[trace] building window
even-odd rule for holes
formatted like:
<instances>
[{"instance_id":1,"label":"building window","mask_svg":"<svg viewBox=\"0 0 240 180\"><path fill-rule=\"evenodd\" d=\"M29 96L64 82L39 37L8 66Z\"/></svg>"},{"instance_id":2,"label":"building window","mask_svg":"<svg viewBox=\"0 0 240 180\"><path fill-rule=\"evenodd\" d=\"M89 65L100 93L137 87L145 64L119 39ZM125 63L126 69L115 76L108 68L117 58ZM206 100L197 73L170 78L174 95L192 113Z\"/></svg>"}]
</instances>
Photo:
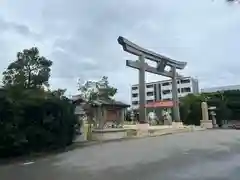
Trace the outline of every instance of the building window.
<instances>
[{"instance_id":1,"label":"building window","mask_svg":"<svg viewBox=\"0 0 240 180\"><path fill-rule=\"evenodd\" d=\"M147 92L147 96L153 96L155 94L152 92Z\"/></svg>"},{"instance_id":2,"label":"building window","mask_svg":"<svg viewBox=\"0 0 240 180\"><path fill-rule=\"evenodd\" d=\"M181 89L182 93L191 92L191 88L189 87L185 87L187 88L183 88Z\"/></svg>"},{"instance_id":3,"label":"building window","mask_svg":"<svg viewBox=\"0 0 240 180\"><path fill-rule=\"evenodd\" d=\"M132 101L132 105L138 105L138 101Z\"/></svg>"},{"instance_id":4,"label":"building window","mask_svg":"<svg viewBox=\"0 0 240 180\"><path fill-rule=\"evenodd\" d=\"M155 102L152 100L147 100L147 104L150 103Z\"/></svg>"},{"instance_id":5,"label":"building window","mask_svg":"<svg viewBox=\"0 0 240 180\"><path fill-rule=\"evenodd\" d=\"M178 88L178 93L180 93L180 88Z\"/></svg>"},{"instance_id":6,"label":"building window","mask_svg":"<svg viewBox=\"0 0 240 180\"><path fill-rule=\"evenodd\" d=\"M190 83L190 79L182 79L181 81L181 85L182 84Z\"/></svg>"},{"instance_id":7,"label":"building window","mask_svg":"<svg viewBox=\"0 0 240 180\"><path fill-rule=\"evenodd\" d=\"M137 90L139 88L137 87L132 87L132 90Z\"/></svg>"},{"instance_id":8,"label":"building window","mask_svg":"<svg viewBox=\"0 0 240 180\"><path fill-rule=\"evenodd\" d=\"M167 94L171 93L171 90L163 90L162 92L164 95Z\"/></svg>"},{"instance_id":9,"label":"building window","mask_svg":"<svg viewBox=\"0 0 240 180\"><path fill-rule=\"evenodd\" d=\"M164 82L166 83L162 83L162 86L167 86L171 84L168 82Z\"/></svg>"},{"instance_id":10,"label":"building window","mask_svg":"<svg viewBox=\"0 0 240 180\"><path fill-rule=\"evenodd\" d=\"M153 84L149 84L151 85L146 85L146 88L153 88Z\"/></svg>"},{"instance_id":11,"label":"building window","mask_svg":"<svg viewBox=\"0 0 240 180\"><path fill-rule=\"evenodd\" d=\"M134 93L136 94L132 94L132 97L138 97L138 94Z\"/></svg>"}]
</instances>

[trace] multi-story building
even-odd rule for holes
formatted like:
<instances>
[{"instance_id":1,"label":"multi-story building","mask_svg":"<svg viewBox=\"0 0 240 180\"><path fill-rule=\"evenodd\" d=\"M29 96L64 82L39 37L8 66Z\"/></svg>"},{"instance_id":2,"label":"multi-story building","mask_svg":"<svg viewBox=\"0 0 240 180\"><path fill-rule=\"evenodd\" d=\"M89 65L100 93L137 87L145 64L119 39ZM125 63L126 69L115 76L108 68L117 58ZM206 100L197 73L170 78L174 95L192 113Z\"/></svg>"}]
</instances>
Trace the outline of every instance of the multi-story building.
<instances>
[{"instance_id":1,"label":"multi-story building","mask_svg":"<svg viewBox=\"0 0 240 180\"><path fill-rule=\"evenodd\" d=\"M146 83L146 104L149 103L156 101L165 100L171 100L172 98L172 81L170 80L163 80L165 81L161 81ZM190 93L199 93L198 80L194 78L190 77L184 77L182 78L177 80L178 93L178 97L182 97ZM131 90L131 100L132 108L136 110L139 106L139 88L137 83L136 85L132 85Z\"/></svg>"},{"instance_id":2,"label":"multi-story building","mask_svg":"<svg viewBox=\"0 0 240 180\"><path fill-rule=\"evenodd\" d=\"M207 88L201 89L201 92L206 93L210 93L220 91L235 90L240 90L240 85L229 85L227 86L222 86Z\"/></svg>"}]
</instances>

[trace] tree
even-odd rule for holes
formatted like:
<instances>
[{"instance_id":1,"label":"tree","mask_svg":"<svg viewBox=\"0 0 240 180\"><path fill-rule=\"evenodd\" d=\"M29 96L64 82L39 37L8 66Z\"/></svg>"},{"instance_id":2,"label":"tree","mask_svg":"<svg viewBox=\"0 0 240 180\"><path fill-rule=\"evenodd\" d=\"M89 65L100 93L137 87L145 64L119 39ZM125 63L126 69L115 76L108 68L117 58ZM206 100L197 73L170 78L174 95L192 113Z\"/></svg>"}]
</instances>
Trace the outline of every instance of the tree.
<instances>
[{"instance_id":1,"label":"tree","mask_svg":"<svg viewBox=\"0 0 240 180\"><path fill-rule=\"evenodd\" d=\"M59 89L52 91L52 95L60 98L64 97L64 95L66 91L66 89Z\"/></svg>"},{"instance_id":2,"label":"tree","mask_svg":"<svg viewBox=\"0 0 240 180\"><path fill-rule=\"evenodd\" d=\"M77 122L77 118L75 114L75 105L68 99L64 95L66 89L60 89L53 91L44 89L44 87L49 86L48 81L50 77L50 73L52 62L44 57L41 57L37 48L31 48L17 54L17 60L11 63L3 74L3 81L4 87L0 89L0 157L12 156L37 151L48 150L54 148L61 148L71 144L76 132L75 131L75 126Z\"/></svg>"},{"instance_id":3,"label":"tree","mask_svg":"<svg viewBox=\"0 0 240 180\"><path fill-rule=\"evenodd\" d=\"M208 103L208 107L212 107L210 106L216 107L216 111L215 109L216 114L217 124L220 125L222 124L223 120L236 120L240 119L240 91L233 90L229 90L229 91L220 92L206 93L202 93L198 95L194 95L190 94L180 99L181 105L180 103L181 118L185 124L198 124L200 123L201 115L201 102L205 101Z\"/></svg>"},{"instance_id":4,"label":"tree","mask_svg":"<svg viewBox=\"0 0 240 180\"><path fill-rule=\"evenodd\" d=\"M98 81L88 81L82 84L81 83L77 84L79 85L79 91L81 96L84 100L86 102L83 108L85 110L88 121L90 125L89 127L89 131L90 133L91 129L92 124L95 124L94 120L94 110L91 105L95 100L113 100L114 95L117 93L117 89L109 85L108 78L109 77L104 76Z\"/></svg>"},{"instance_id":5,"label":"tree","mask_svg":"<svg viewBox=\"0 0 240 180\"><path fill-rule=\"evenodd\" d=\"M200 125L201 115L201 102L204 101L205 101L206 97L204 94L194 95L195 94L190 94L180 99L180 112L181 118L184 124L191 125Z\"/></svg>"},{"instance_id":6,"label":"tree","mask_svg":"<svg viewBox=\"0 0 240 180\"><path fill-rule=\"evenodd\" d=\"M104 76L98 81L88 81L82 84L79 83L79 90L81 95L85 100L86 101L90 102L91 101L100 99L107 100L112 100L114 96L117 92L117 89L109 85L108 78L109 77Z\"/></svg>"},{"instance_id":7,"label":"tree","mask_svg":"<svg viewBox=\"0 0 240 180\"><path fill-rule=\"evenodd\" d=\"M3 73L3 83L5 87L14 86L19 86L23 88L39 88L44 86L48 87L49 85L48 81L49 81L51 68L52 64L52 61L44 57L39 55L39 51L38 48L34 47L29 49L25 49L21 52L17 52L17 60L16 60L9 65L7 69Z\"/></svg>"}]
</instances>

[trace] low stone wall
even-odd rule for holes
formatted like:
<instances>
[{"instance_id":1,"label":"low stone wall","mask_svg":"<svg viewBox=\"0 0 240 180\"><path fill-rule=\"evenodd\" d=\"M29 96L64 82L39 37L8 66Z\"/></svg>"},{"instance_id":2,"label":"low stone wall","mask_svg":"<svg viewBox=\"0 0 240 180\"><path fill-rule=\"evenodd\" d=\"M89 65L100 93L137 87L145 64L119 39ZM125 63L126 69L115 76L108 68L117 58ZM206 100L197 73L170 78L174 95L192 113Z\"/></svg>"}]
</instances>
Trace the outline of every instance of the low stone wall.
<instances>
[{"instance_id":1,"label":"low stone wall","mask_svg":"<svg viewBox=\"0 0 240 180\"><path fill-rule=\"evenodd\" d=\"M97 141L104 141L113 140L122 139L126 137L126 130L122 128L115 128L111 129L94 129L92 132L92 140Z\"/></svg>"},{"instance_id":2,"label":"low stone wall","mask_svg":"<svg viewBox=\"0 0 240 180\"><path fill-rule=\"evenodd\" d=\"M92 136L91 140L96 141L105 141L116 140L134 138L149 137L160 136L166 134L171 134L185 132L191 132L196 130L196 127L194 126L183 126L179 125L179 126L172 127L170 126L159 127L159 128L150 126L148 129L140 127L141 128L126 129L122 128L104 129L93 129L92 131L91 138ZM202 128L200 126L197 130L203 130L206 128Z\"/></svg>"},{"instance_id":3,"label":"low stone wall","mask_svg":"<svg viewBox=\"0 0 240 180\"><path fill-rule=\"evenodd\" d=\"M172 127L175 128L184 128L184 126L182 122L172 122Z\"/></svg>"},{"instance_id":4,"label":"low stone wall","mask_svg":"<svg viewBox=\"0 0 240 180\"><path fill-rule=\"evenodd\" d=\"M135 129L127 129L126 132L126 137L136 137L137 135L137 130Z\"/></svg>"},{"instance_id":5,"label":"low stone wall","mask_svg":"<svg viewBox=\"0 0 240 180\"><path fill-rule=\"evenodd\" d=\"M213 128L212 120L201 120L200 123L201 121L201 126L202 128L211 129Z\"/></svg>"}]
</instances>

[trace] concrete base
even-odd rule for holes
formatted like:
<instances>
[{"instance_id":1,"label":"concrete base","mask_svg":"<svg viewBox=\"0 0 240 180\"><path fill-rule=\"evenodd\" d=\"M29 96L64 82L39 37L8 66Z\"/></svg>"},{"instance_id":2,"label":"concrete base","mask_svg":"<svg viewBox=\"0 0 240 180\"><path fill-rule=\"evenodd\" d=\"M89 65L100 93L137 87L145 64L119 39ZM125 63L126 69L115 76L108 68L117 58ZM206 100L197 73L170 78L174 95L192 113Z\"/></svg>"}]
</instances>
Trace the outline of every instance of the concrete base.
<instances>
[{"instance_id":1,"label":"concrete base","mask_svg":"<svg viewBox=\"0 0 240 180\"><path fill-rule=\"evenodd\" d=\"M126 129L120 128L114 128L112 129L94 129L92 132L92 140L101 141L114 140L121 139L125 137L126 137Z\"/></svg>"},{"instance_id":2,"label":"concrete base","mask_svg":"<svg viewBox=\"0 0 240 180\"><path fill-rule=\"evenodd\" d=\"M172 122L172 128L183 128L184 127L182 122Z\"/></svg>"},{"instance_id":3,"label":"concrete base","mask_svg":"<svg viewBox=\"0 0 240 180\"><path fill-rule=\"evenodd\" d=\"M200 121L201 123L201 127L203 128L212 129L213 127L212 120L202 120Z\"/></svg>"},{"instance_id":4,"label":"concrete base","mask_svg":"<svg viewBox=\"0 0 240 180\"><path fill-rule=\"evenodd\" d=\"M169 120L164 120L164 125L169 125L167 126L172 125L173 122Z\"/></svg>"},{"instance_id":5,"label":"concrete base","mask_svg":"<svg viewBox=\"0 0 240 180\"><path fill-rule=\"evenodd\" d=\"M142 130L148 130L150 126L148 123L143 123L145 124L138 124L136 125L137 129Z\"/></svg>"},{"instance_id":6,"label":"concrete base","mask_svg":"<svg viewBox=\"0 0 240 180\"><path fill-rule=\"evenodd\" d=\"M148 132L150 125L147 123L143 124L138 124L136 125L137 131L137 136L141 136L148 135Z\"/></svg>"}]
</instances>

